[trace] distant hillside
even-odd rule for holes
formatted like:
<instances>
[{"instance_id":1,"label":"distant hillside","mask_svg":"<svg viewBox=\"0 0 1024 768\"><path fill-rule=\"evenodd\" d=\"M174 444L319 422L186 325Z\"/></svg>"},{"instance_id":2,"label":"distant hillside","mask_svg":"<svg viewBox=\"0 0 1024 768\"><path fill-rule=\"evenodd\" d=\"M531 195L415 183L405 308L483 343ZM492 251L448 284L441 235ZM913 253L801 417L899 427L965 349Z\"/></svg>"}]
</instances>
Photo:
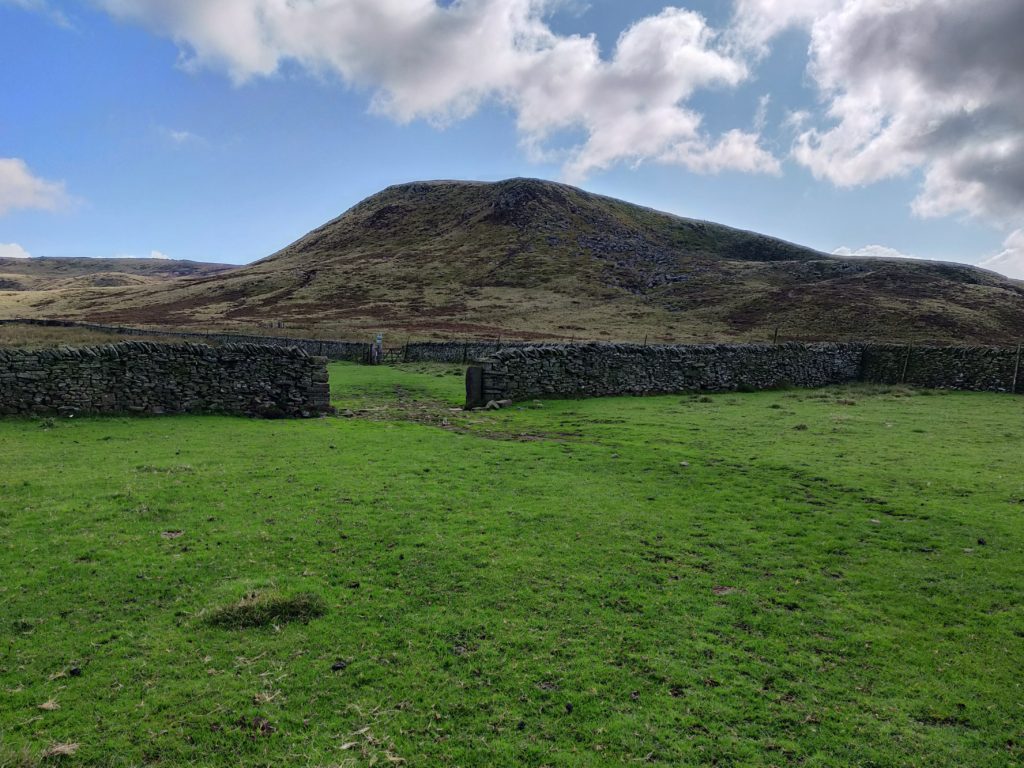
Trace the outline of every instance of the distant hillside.
<instances>
[{"instance_id":1,"label":"distant hillside","mask_svg":"<svg viewBox=\"0 0 1024 768\"><path fill-rule=\"evenodd\" d=\"M83 287L105 287L137 285L164 281L181 277L193 277L218 274L238 268L232 265L164 259L102 258L77 258L42 257L26 259L0 258L0 291L39 291Z\"/></svg>"},{"instance_id":2,"label":"distant hillside","mask_svg":"<svg viewBox=\"0 0 1024 768\"><path fill-rule=\"evenodd\" d=\"M161 285L64 292L21 302L20 311L42 315L92 318L98 321L165 325L252 326L272 319L293 330L336 335L363 335L378 329L399 336L503 336L508 337L678 340L768 338L777 326L785 338L844 339L850 338L1008 343L1024 337L1024 284L969 266L920 261L838 258L759 234L674 216L551 182L515 179L497 183L444 181L403 184L380 192L270 257L231 272Z\"/></svg>"}]
</instances>

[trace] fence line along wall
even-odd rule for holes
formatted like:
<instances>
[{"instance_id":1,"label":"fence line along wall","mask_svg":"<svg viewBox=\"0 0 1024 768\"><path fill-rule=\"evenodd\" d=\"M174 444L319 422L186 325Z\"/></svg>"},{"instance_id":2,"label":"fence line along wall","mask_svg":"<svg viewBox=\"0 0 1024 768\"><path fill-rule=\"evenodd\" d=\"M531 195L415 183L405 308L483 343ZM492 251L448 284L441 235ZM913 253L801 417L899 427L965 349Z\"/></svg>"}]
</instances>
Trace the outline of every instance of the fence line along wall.
<instances>
[{"instance_id":1,"label":"fence line along wall","mask_svg":"<svg viewBox=\"0 0 1024 768\"><path fill-rule=\"evenodd\" d=\"M468 363L494 354L503 349L541 348L552 345L527 342L507 341L457 341L435 342L409 342L404 347L404 362L414 362Z\"/></svg>"},{"instance_id":2,"label":"fence line along wall","mask_svg":"<svg viewBox=\"0 0 1024 768\"><path fill-rule=\"evenodd\" d=\"M326 357L335 361L369 362L371 343L361 342L250 335L157 330L60 320L34 319L2 319L0 325L28 325L76 328L120 335L177 338L202 342L210 342L242 344L255 344L265 346L301 348L310 355Z\"/></svg>"},{"instance_id":3,"label":"fence line along wall","mask_svg":"<svg viewBox=\"0 0 1024 768\"><path fill-rule=\"evenodd\" d=\"M309 355L301 349L242 344L211 347L189 343L176 345L136 341L98 347L0 351L0 414L85 413L221 413L265 417L307 417L331 411L326 358Z\"/></svg>"},{"instance_id":4,"label":"fence line along wall","mask_svg":"<svg viewBox=\"0 0 1024 768\"><path fill-rule=\"evenodd\" d=\"M813 387L859 381L941 388L1024 393L1024 369L1019 350L982 347L916 347L854 343L788 344L776 345L697 345L651 346L603 344L568 345L521 349L504 349L482 359L467 372L467 406L476 407L493 400L518 400L548 396L576 397L668 393L692 390L760 390L786 385Z\"/></svg>"},{"instance_id":5,"label":"fence line along wall","mask_svg":"<svg viewBox=\"0 0 1024 768\"><path fill-rule=\"evenodd\" d=\"M31 318L27 319L0 319L0 325L27 325L74 328L121 335L176 338L201 342L244 343L302 348L311 355L324 356L331 360L364 363L371 363L371 343L341 340L324 340L295 337L283 337L159 330L121 326L115 326L75 321ZM403 362L467 363L507 348L524 348L548 345L532 342L489 340L465 340L461 341L434 341L410 342L391 352L401 352L397 359Z\"/></svg>"},{"instance_id":6,"label":"fence line along wall","mask_svg":"<svg viewBox=\"0 0 1024 768\"><path fill-rule=\"evenodd\" d=\"M249 343L273 346L298 347L312 355L323 356L331 360L364 363L371 363L371 343L341 340L324 340L295 337L284 337L159 330L62 320L29 318L25 319L0 319L0 325L28 325L75 328L120 335L177 338L202 342L233 343ZM405 362L467 363L506 348L521 348L545 345L531 342L488 340L468 340L464 341L437 341L409 342L402 347L401 359Z\"/></svg>"},{"instance_id":7,"label":"fence line along wall","mask_svg":"<svg viewBox=\"0 0 1024 768\"><path fill-rule=\"evenodd\" d=\"M1022 365L1020 349L1012 349L985 347L912 347L897 345L873 345L865 345L862 366L862 379L869 382L902 383L925 388L1011 392L1024 392L1024 369Z\"/></svg>"},{"instance_id":8,"label":"fence line along wall","mask_svg":"<svg viewBox=\"0 0 1024 768\"><path fill-rule=\"evenodd\" d=\"M502 399L517 400L542 396L582 397L633 394L659 394L700 389L714 390L765 389L786 384L803 387L816 387L856 380L860 376L862 347L850 344L790 344L777 345L689 345L655 346L604 344L561 345L541 348L505 349L479 361L480 371L467 378L480 383L467 388L467 401L471 406Z\"/></svg>"}]
</instances>

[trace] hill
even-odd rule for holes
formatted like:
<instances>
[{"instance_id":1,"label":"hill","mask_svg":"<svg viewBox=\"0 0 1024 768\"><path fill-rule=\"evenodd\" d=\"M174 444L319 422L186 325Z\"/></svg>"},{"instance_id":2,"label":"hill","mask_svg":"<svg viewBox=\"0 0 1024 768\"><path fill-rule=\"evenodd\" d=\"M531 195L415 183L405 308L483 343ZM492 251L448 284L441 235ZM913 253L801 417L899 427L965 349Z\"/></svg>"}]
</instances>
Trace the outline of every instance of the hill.
<instances>
[{"instance_id":1,"label":"hill","mask_svg":"<svg viewBox=\"0 0 1024 768\"><path fill-rule=\"evenodd\" d=\"M249 327L273 320L296 332L351 336L381 329L397 336L503 336L507 337L677 340L767 338L777 326L785 338L842 339L855 338L952 342L1008 343L1024 337L1024 284L966 265L922 261L839 258L756 233L663 213L559 184L527 178L494 183L447 181L410 183L391 187L367 199L270 257L231 272L163 284L55 292L19 302L23 313L141 324Z\"/></svg>"},{"instance_id":2,"label":"hill","mask_svg":"<svg viewBox=\"0 0 1024 768\"><path fill-rule=\"evenodd\" d=\"M238 268L232 265L168 259L39 257L26 259L0 258L0 292L43 291L85 287L110 287L148 284L184 277L204 276L218 274Z\"/></svg>"}]
</instances>

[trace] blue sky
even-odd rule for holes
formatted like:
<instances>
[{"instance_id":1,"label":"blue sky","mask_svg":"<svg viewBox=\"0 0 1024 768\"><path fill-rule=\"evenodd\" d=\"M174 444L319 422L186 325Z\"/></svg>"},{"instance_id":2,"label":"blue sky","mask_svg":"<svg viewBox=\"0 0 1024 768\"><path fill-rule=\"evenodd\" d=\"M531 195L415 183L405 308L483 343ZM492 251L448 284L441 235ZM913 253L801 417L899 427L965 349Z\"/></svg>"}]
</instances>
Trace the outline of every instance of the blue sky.
<instances>
[{"instance_id":1,"label":"blue sky","mask_svg":"<svg viewBox=\"0 0 1024 768\"><path fill-rule=\"evenodd\" d=\"M56 4L35 0L0 0L0 254L27 253L37 256L143 256L155 252L175 258L243 263L262 258L388 184L429 178L498 179L521 175L554 179L671 212L772 234L829 252L842 248L977 263L1002 255L988 266L1024 278L1024 220L1012 153L992 170L991 148L1024 141L1020 111L1007 106L1019 92L1005 93L1000 59L973 64L993 83L989 93L975 83L969 91L913 48L898 63L902 91L879 97L894 63L880 60L875 71L845 71L853 57L829 41L841 9L859 6L861 39L870 36L881 13L867 0L795 0L785 13L771 0L676 2L674 12L648 0L544 3L533 0L468 0L436 6L428 0L355 0L305 0L307 19L280 0L220 0L223 17L194 0L102 0ZM970 114L997 113L999 130L991 145L977 144L978 129L934 150L907 116L936 101L929 88L964 98L951 112L929 115L929 131ZM906 6L931 14L956 11L946 0L907 0ZM980 0L975 15L1012 13L1015 1ZM858 134L866 113L879 119Z\"/></svg>"}]
</instances>

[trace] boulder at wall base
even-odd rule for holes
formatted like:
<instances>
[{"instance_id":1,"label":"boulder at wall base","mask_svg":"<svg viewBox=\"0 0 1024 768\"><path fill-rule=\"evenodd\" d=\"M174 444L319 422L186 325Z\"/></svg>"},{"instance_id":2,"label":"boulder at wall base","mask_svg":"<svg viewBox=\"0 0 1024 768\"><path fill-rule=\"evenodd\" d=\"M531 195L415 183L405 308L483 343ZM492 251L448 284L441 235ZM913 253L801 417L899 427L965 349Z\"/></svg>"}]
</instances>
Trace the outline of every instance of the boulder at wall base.
<instances>
[{"instance_id":1,"label":"boulder at wall base","mask_svg":"<svg viewBox=\"0 0 1024 768\"><path fill-rule=\"evenodd\" d=\"M509 399L502 399L500 400L492 400L488 401L485 407L486 410L496 410L513 405L513 401Z\"/></svg>"}]
</instances>

